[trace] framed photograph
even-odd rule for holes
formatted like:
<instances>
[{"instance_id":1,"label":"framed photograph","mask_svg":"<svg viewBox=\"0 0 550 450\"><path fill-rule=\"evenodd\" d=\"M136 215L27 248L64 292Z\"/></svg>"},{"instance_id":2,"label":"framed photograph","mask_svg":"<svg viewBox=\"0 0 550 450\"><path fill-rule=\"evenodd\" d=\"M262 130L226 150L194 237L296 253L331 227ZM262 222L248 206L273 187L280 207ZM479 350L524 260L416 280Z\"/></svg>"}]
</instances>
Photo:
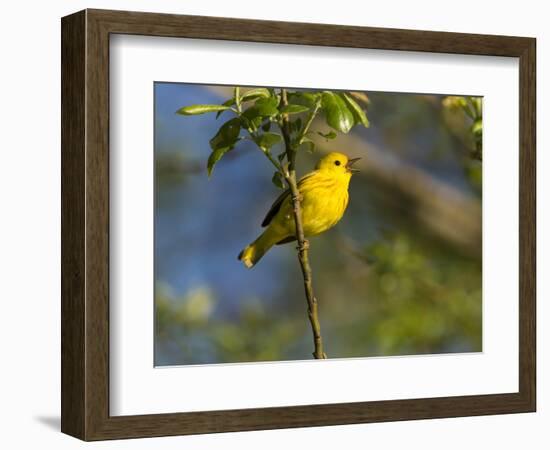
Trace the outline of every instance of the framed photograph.
<instances>
[{"instance_id":1,"label":"framed photograph","mask_svg":"<svg viewBox=\"0 0 550 450\"><path fill-rule=\"evenodd\" d=\"M99 10L87 10L62 18L62 431L85 440L97 440L526 412L535 411L535 38L481 35Z\"/></svg>"}]
</instances>

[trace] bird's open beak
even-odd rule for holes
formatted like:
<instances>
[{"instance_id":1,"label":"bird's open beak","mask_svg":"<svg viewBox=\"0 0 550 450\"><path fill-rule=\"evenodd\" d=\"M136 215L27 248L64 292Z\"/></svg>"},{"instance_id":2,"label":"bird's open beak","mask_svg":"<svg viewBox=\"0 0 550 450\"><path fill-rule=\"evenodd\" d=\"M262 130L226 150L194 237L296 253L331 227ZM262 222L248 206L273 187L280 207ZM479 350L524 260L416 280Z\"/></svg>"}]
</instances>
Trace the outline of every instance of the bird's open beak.
<instances>
[{"instance_id":1,"label":"bird's open beak","mask_svg":"<svg viewBox=\"0 0 550 450\"><path fill-rule=\"evenodd\" d=\"M356 158L349 159L347 165L346 163L346 168L350 173L354 173L359 172L359 170L355 168L353 168L353 166L357 161L361 159L360 157Z\"/></svg>"}]
</instances>

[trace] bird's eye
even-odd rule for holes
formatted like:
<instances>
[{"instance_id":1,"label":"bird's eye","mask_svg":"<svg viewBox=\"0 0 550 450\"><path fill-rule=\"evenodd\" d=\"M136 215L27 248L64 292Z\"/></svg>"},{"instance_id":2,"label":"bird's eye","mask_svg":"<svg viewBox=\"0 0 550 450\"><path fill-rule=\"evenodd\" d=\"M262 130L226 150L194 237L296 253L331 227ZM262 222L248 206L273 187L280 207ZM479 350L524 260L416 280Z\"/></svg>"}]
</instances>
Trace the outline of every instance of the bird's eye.
<instances>
[{"instance_id":1,"label":"bird's eye","mask_svg":"<svg viewBox=\"0 0 550 450\"><path fill-rule=\"evenodd\" d=\"M342 165L341 164L341 163L338 159L336 162L335 160L335 165L338 166Z\"/></svg>"}]
</instances>

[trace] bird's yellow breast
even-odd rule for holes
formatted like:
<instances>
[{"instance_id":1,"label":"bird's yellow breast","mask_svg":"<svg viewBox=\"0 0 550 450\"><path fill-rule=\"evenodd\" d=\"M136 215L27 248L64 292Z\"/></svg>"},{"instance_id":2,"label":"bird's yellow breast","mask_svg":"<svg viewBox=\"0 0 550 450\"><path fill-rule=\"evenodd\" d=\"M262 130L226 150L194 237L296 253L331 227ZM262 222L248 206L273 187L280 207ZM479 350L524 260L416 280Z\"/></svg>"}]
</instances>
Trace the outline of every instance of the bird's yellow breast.
<instances>
[{"instance_id":1,"label":"bird's yellow breast","mask_svg":"<svg viewBox=\"0 0 550 450\"><path fill-rule=\"evenodd\" d=\"M311 236L324 232L338 223L342 217L348 204L348 189L350 176L336 176L319 171L315 171L302 178L298 185L302 198L302 219L305 236ZM291 235L295 233L292 206L290 197L285 200L276 218L275 226L284 228Z\"/></svg>"}]
</instances>

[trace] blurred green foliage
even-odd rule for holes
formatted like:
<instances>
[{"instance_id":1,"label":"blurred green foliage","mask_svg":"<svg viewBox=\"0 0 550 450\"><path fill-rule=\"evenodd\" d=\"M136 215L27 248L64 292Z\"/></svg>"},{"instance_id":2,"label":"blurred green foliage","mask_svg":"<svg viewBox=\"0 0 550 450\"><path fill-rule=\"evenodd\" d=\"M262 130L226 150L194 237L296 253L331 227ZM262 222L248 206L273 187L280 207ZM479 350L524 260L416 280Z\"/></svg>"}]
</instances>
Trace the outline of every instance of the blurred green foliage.
<instances>
[{"instance_id":1,"label":"blurred green foliage","mask_svg":"<svg viewBox=\"0 0 550 450\"><path fill-rule=\"evenodd\" d=\"M368 298L376 298L377 302L369 303L365 315L378 317L376 323L356 334L357 346L363 341L375 343L372 353L383 355L399 353L403 354L454 351L481 351L481 265L479 261L451 256L430 244L402 234L368 245L365 255L373 261L372 268L366 280L369 287Z\"/></svg>"},{"instance_id":2,"label":"blurred green foliage","mask_svg":"<svg viewBox=\"0 0 550 450\"><path fill-rule=\"evenodd\" d=\"M250 298L243 301L238 315L227 320L214 315L217 304L217 299L208 287L198 287L181 296L175 295L168 286L159 283L156 294L156 335L163 345L169 347L179 355L178 360L172 364L184 363L191 360L195 363L255 361L264 361L286 359L285 349L292 344L303 331L303 324L290 320L274 320L258 299Z\"/></svg>"},{"instance_id":3,"label":"blurred green foliage","mask_svg":"<svg viewBox=\"0 0 550 450\"><path fill-rule=\"evenodd\" d=\"M361 250L340 249L342 258L354 261L336 269L326 260L315 265L323 311L327 346L334 357L378 356L481 351L482 294L481 289L481 262L473 257L458 257L443 247L401 233L385 237ZM306 309L301 301L294 305L299 314L268 310L259 298L243 298L238 315L228 317L216 313L218 303L214 294L208 287L195 288L181 296L174 295L166 285L159 284L156 295L157 321L157 337L166 348L179 356L172 364L187 363L262 361L293 359L305 359L299 342L309 345L310 332L305 318L299 319ZM363 300L350 302L350 291ZM333 284L335 279L342 284Z\"/></svg>"}]
</instances>

